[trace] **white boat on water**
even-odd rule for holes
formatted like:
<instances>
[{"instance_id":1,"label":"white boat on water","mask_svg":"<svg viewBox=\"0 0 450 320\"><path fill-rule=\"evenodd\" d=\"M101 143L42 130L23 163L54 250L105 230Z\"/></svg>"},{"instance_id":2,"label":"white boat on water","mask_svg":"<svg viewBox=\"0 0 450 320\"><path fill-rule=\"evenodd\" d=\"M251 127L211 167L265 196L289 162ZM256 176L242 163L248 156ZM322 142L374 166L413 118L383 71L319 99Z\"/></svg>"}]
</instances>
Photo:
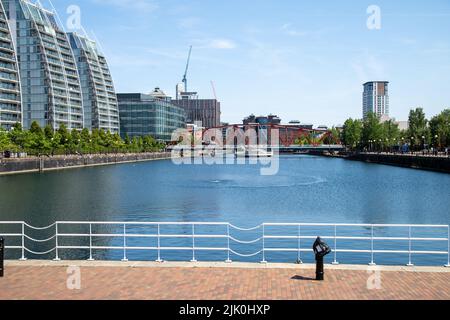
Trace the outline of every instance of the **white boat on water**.
<instances>
[{"instance_id":1,"label":"white boat on water","mask_svg":"<svg viewBox=\"0 0 450 320\"><path fill-rule=\"evenodd\" d=\"M263 147L257 146L249 146L243 147L245 146L239 146L236 151L235 153L236 157L257 158L262 158L273 157L274 154L272 150L269 151L268 149Z\"/></svg>"}]
</instances>

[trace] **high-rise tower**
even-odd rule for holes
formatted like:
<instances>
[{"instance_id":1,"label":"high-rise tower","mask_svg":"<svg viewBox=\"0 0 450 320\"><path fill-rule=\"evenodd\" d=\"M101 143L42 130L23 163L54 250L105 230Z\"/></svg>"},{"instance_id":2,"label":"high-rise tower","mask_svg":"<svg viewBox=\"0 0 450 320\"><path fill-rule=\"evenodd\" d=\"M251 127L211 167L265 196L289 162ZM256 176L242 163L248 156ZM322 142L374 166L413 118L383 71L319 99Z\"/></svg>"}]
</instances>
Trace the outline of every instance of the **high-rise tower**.
<instances>
[{"instance_id":1,"label":"high-rise tower","mask_svg":"<svg viewBox=\"0 0 450 320\"><path fill-rule=\"evenodd\" d=\"M0 127L10 130L15 123L22 123L21 93L19 71L15 49L15 45L11 36L11 30L7 20L4 7L2 2L0 2Z\"/></svg>"},{"instance_id":2,"label":"high-rise tower","mask_svg":"<svg viewBox=\"0 0 450 320\"><path fill-rule=\"evenodd\" d=\"M82 94L77 66L67 36L58 20L56 13L43 8L39 3L33 3L28 0L0 0L3 4L9 23L13 40L16 45L21 80L23 124L25 128L29 128L32 122L36 121L42 126L50 125L55 130L64 125L69 129L83 129L83 117Z\"/></svg>"},{"instance_id":3,"label":"high-rise tower","mask_svg":"<svg viewBox=\"0 0 450 320\"><path fill-rule=\"evenodd\" d=\"M72 48L77 62L80 78L83 96L83 103L85 116L84 121L85 128L92 129L101 129L115 133L119 133L120 126L119 123L119 113L117 99L112 78L105 57L99 48L96 42L88 38L77 33L68 33L70 44Z\"/></svg>"},{"instance_id":4,"label":"high-rise tower","mask_svg":"<svg viewBox=\"0 0 450 320\"><path fill-rule=\"evenodd\" d=\"M363 103L363 118L366 118L369 112L373 113L380 117L385 116L389 116L389 92L388 88L389 82L385 81L376 81L374 82L368 82L364 84Z\"/></svg>"}]
</instances>

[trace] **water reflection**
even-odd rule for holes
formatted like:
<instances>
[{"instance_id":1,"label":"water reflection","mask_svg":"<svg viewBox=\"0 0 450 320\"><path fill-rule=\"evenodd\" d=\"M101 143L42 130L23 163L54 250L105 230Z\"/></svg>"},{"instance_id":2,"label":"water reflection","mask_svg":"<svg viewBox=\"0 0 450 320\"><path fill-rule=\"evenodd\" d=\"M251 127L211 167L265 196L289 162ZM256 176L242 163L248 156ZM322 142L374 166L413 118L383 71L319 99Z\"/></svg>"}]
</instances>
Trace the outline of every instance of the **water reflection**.
<instances>
[{"instance_id":1,"label":"water reflection","mask_svg":"<svg viewBox=\"0 0 450 320\"><path fill-rule=\"evenodd\" d=\"M106 221L205 221L228 222L244 227L252 227L264 222L300 222L357 223L448 224L450 220L450 175L393 167L317 157L283 156L280 163L280 173L272 177L259 176L259 166L228 165L212 166L177 166L168 161L164 161L70 170L65 171L0 177L0 220L23 220L38 227L48 225L57 220ZM252 245L241 249L252 251ZM120 256L120 251L111 254ZM292 260L290 255L284 259Z\"/></svg>"}]
</instances>

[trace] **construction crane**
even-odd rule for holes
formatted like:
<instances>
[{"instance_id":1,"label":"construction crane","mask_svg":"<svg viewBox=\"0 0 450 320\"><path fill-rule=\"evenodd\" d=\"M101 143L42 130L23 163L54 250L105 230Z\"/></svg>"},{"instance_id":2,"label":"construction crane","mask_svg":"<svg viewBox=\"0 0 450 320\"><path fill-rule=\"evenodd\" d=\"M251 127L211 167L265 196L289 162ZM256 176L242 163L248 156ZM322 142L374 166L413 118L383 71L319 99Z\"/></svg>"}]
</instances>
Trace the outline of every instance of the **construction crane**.
<instances>
[{"instance_id":1,"label":"construction crane","mask_svg":"<svg viewBox=\"0 0 450 320\"><path fill-rule=\"evenodd\" d=\"M192 46L191 44L189 51L186 67L182 82L183 82L184 86L184 91L187 92L188 92L187 83L187 75L189 67L190 61L192 50Z\"/></svg>"}]
</instances>

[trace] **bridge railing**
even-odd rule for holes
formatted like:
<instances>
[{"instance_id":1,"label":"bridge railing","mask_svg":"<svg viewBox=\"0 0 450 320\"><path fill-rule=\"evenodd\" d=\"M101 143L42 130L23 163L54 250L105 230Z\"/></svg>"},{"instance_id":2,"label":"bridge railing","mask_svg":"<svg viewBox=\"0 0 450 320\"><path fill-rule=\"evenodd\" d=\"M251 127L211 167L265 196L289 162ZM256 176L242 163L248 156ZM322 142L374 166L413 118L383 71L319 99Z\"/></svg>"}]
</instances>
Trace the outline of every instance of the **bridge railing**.
<instances>
[{"instance_id":1,"label":"bridge railing","mask_svg":"<svg viewBox=\"0 0 450 320\"><path fill-rule=\"evenodd\" d=\"M226 262L232 262L232 258L247 258L261 256L261 263L267 263L269 254L294 254L300 264L305 253L312 254L311 245L318 236L327 241L332 249L332 264L338 264L345 254L369 256L369 265L375 265L377 256L381 254L394 255L406 255L406 265L413 266L413 259L415 255L442 256L447 260L446 266L450 267L450 225L375 224L336 224L314 223L265 223L252 228L241 228L229 223L207 222L94 222L72 221L56 222L46 227L38 228L21 221L15 222L0 222L0 236L6 239L6 250L20 251L21 260L37 256L46 257L50 255L57 261L61 259L61 252L81 251L87 254L89 261L93 261L100 252L121 252L122 261L128 261L131 252L143 251L156 253L156 262L163 262L163 254L170 252L186 252L192 255L191 263L197 261L199 252L218 252L226 255ZM242 252L245 246L249 246L254 250L249 253ZM163 244L168 239L172 245ZM251 236L252 240L243 240Z\"/></svg>"}]
</instances>

